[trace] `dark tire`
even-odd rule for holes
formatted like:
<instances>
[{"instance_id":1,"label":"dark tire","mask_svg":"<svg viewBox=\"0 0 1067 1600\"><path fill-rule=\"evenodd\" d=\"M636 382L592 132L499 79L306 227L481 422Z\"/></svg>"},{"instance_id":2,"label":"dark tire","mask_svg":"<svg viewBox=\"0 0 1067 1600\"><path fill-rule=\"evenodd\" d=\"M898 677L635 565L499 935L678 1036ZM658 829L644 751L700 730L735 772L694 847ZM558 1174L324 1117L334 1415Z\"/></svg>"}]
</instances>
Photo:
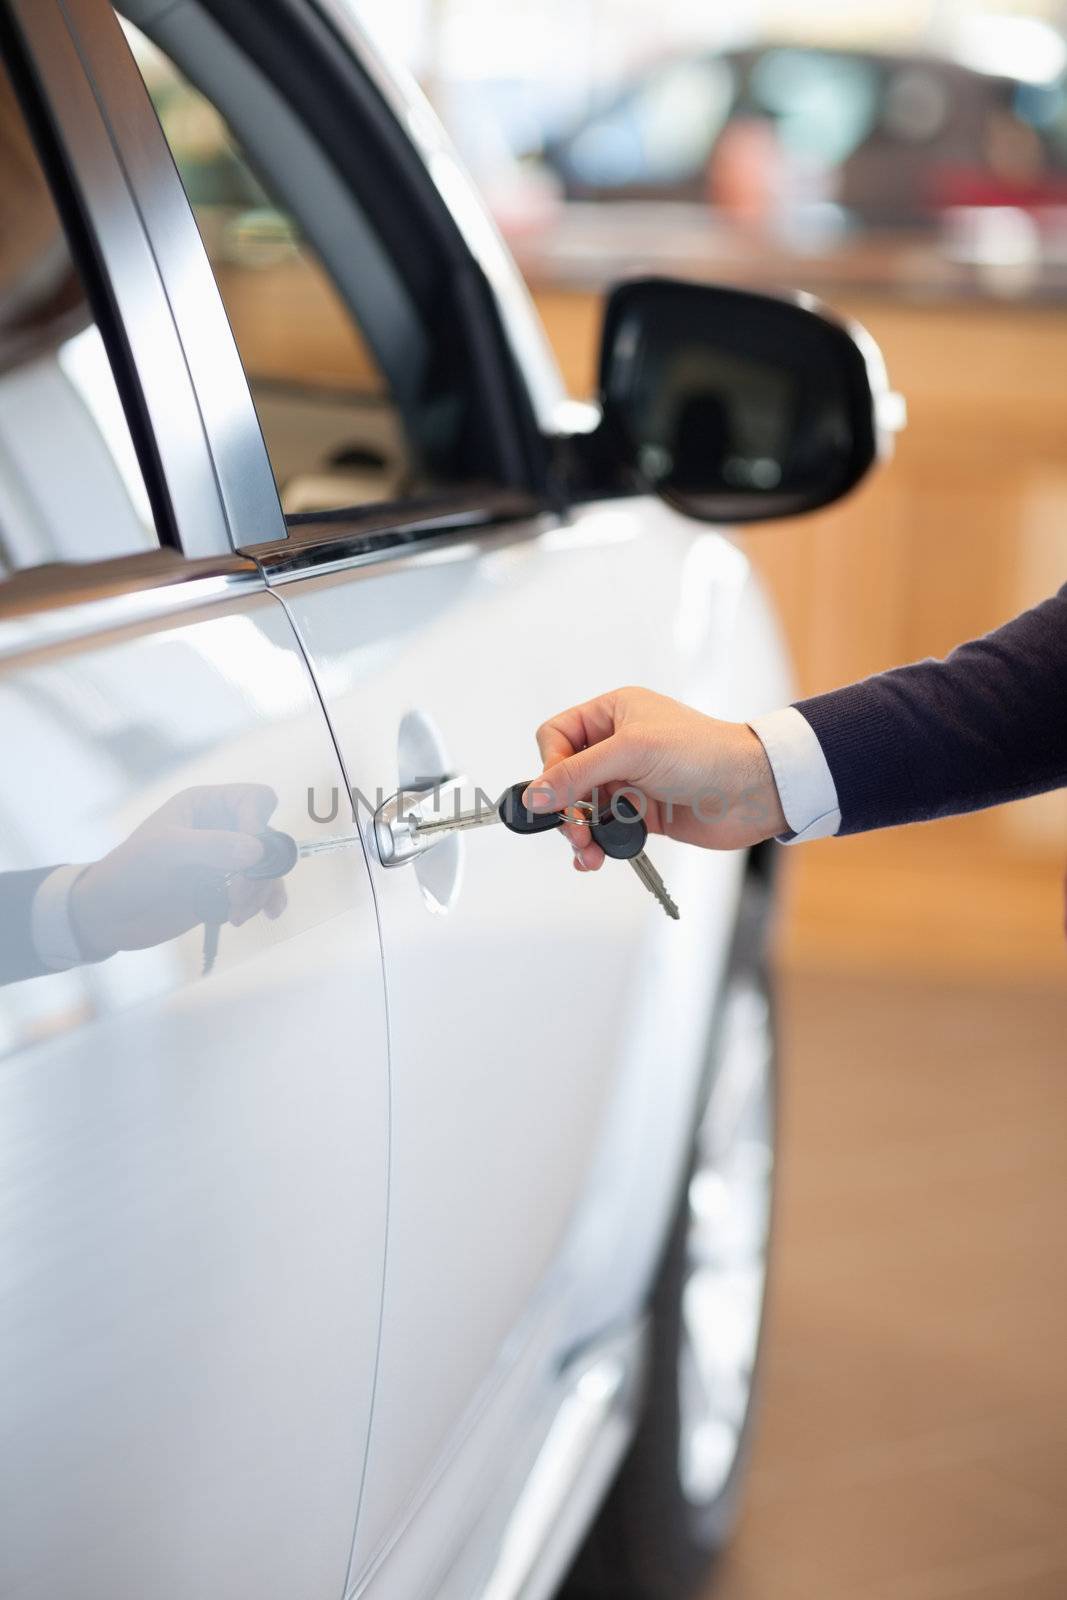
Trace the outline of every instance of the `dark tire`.
<instances>
[{"instance_id":1,"label":"dark tire","mask_svg":"<svg viewBox=\"0 0 1067 1600\"><path fill-rule=\"evenodd\" d=\"M651 1352L642 1417L630 1451L561 1592L561 1600L687 1600L706 1577L736 1522L757 1399L769 1239L777 1099L773 1019L765 946L771 888L754 872L747 882L732 955L710 1042L707 1086L689 1170L651 1300ZM760 1103L745 1111L724 1104L732 1087L744 1086L744 1050L762 1053ZM754 1211L742 1225L722 1210L732 1194L722 1172L748 1162L752 1170L734 1192L738 1209ZM760 1200L752 1186L755 1169L765 1157L765 1196ZM736 1250L739 1246L759 1254L740 1277ZM736 1338L721 1326L732 1319L714 1313L731 1310L732 1293ZM722 1127L728 1113L735 1117L734 1129Z\"/></svg>"}]
</instances>

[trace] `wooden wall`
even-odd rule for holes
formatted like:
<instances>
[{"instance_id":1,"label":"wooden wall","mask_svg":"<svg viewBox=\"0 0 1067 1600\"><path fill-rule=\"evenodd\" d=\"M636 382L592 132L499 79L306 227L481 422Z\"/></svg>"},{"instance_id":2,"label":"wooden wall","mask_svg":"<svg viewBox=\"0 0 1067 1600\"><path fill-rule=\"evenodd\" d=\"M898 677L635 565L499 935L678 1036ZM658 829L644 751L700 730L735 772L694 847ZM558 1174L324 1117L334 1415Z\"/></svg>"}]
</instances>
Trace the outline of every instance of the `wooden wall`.
<instances>
[{"instance_id":1,"label":"wooden wall","mask_svg":"<svg viewBox=\"0 0 1067 1600\"><path fill-rule=\"evenodd\" d=\"M883 346L893 383L907 396L911 419L892 463L841 506L811 517L750 531L743 542L776 599L790 640L801 692L815 692L926 654L942 654L967 637L986 631L1067 582L1067 310L983 303L921 305L837 297L836 306L863 321ZM1067 974L1063 876L1067 861L1067 791L964 818L802 847L792 853L783 952L791 964L1041 979ZM573 394L591 393L600 305L592 294L550 288L536 296Z\"/></svg>"}]
</instances>

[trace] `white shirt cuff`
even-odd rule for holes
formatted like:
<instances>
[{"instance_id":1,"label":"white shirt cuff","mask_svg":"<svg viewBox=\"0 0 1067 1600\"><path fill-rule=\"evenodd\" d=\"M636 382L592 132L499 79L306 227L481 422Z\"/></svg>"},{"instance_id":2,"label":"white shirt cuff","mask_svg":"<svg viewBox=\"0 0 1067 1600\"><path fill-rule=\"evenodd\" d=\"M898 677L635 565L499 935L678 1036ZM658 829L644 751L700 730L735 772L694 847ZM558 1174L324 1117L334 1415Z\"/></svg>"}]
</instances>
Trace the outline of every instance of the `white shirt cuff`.
<instances>
[{"instance_id":1,"label":"white shirt cuff","mask_svg":"<svg viewBox=\"0 0 1067 1600\"><path fill-rule=\"evenodd\" d=\"M835 784L817 735L800 711L790 705L752 720L749 725L762 743L772 768L782 808L792 833L780 836L781 842L792 844L828 837L838 833L842 817Z\"/></svg>"},{"instance_id":2,"label":"white shirt cuff","mask_svg":"<svg viewBox=\"0 0 1067 1600\"><path fill-rule=\"evenodd\" d=\"M80 950L70 917L69 895L74 883L86 868L84 864L59 866L38 885L31 907L31 935L34 947L42 964L53 971L62 971L85 964L86 958Z\"/></svg>"}]
</instances>

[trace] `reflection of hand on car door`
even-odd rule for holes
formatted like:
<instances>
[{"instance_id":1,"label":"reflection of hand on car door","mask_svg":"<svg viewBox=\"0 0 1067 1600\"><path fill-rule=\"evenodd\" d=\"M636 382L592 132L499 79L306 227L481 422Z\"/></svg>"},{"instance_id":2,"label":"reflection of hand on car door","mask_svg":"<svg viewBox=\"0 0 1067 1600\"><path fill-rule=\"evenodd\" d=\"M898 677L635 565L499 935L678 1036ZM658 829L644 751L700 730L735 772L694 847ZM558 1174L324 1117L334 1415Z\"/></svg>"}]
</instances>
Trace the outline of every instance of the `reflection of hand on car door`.
<instances>
[{"instance_id":1,"label":"reflection of hand on car door","mask_svg":"<svg viewBox=\"0 0 1067 1600\"><path fill-rule=\"evenodd\" d=\"M168 942L209 919L239 926L261 912L273 921L286 909L286 892L278 877L257 880L242 875L262 861L264 847L259 836L278 803L274 791L264 785L239 783L190 788L172 797L99 862L57 867L40 872L0 874L0 904L4 925L0 941L0 984L106 959L121 950L142 949Z\"/></svg>"},{"instance_id":2,"label":"reflection of hand on car door","mask_svg":"<svg viewBox=\"0 0 1067 1600\"><path fill-rule=\"evenodd\" d=\"M273 920L285 909L286 893L278 880L254 881L240 875L262 859L263 847L256 835L264 828L278 801L273 791L262 784L191 787L168 800L113 851L82 873L70 891L70 918L75 935L88 960L100 960L121 950L141 949L173 939L204 921L204 883L219 886L221 919L237 927L261 911Z\"/></svg>"}]
</instances>

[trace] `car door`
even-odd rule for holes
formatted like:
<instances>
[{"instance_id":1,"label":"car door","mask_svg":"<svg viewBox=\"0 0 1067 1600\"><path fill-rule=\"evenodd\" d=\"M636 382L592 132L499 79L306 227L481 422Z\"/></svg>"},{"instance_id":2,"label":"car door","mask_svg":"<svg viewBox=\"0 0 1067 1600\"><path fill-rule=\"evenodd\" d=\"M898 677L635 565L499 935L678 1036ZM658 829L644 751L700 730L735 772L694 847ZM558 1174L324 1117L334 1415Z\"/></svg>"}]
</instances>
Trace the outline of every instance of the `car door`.
<instances>
[{"instance_id":1,"label":"car door","mask_svg":"<svg viewBox=\"0 0 1067 1600\"><path fill-rule=\"evenodd\" d=\"M369 855L386 959L391 1071L389 1242L375 1413L350 1586L396 1596L432 1592L509 1468L528 1456L558 1398L553 1386L566 1351L639 1312L683 1165L708 1021L735 911L740 861L656 851L685 911L680 938L625 868L580 882L557 836L518 841L498 828L444 844L413 866L389 871L375 858L373 811L397 790L458 773L489 794L535 770L534 728L548 713L617 681L636 678L726 713L740 704L731 645L758 606L746 561L724 541L643 500L561 510L547 489L538 426L562 397L516 283L446 146L415 152L406 130L426 127L424 107L393 104L385 75L351 41L342 8L127 3L130 37L194 204L256 400L288 522L287 537L252 552L298 633L325 703ZM310 806L324 842L346 817L345 787L315 791ZM281 330L264 309L282 299L303 308L298 330ZM507 348L497 298L520 303ZM186 143L187 129L211 126L213 142Z\"/></svg>"},{"instance_id":2,"label":"car door","mask_svg":"<svg viewBox=\"0 0 1067 1600\"><path fill-rule=\"evenodd\" d=\"M0 102L0 719L0 1102L5 1200L0 1228L0 1592L39 1600L73 1592L91 1599L339 1595L346 1579L369 1428L384 1265L388 1100L384 982L373 894L357 833L340 820L351 848L294 864L282 878L246 879L263 826L307 836L307 790L340 780L336 749L291 622L250 558L234 556L231 541L284 532L257 425L203 251L148 100L108 6L31 3L5 7ZM115 151L117 121L136 151L128 166ZM259 485L250 477L248 439L264 466ZM221 925L213 959L204 922ZM181 321L194 303L196 336Z\"/></svg>"}]
</instances>

